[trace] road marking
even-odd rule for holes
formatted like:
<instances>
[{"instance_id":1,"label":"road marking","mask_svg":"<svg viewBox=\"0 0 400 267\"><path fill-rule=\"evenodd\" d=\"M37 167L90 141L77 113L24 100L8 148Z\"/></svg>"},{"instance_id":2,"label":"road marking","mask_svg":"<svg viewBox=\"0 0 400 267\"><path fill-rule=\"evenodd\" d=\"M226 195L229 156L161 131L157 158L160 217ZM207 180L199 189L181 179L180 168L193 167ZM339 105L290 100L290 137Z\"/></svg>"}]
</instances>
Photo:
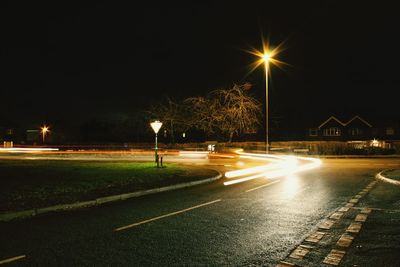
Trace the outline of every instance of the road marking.
<instances>
[{"instance_id":1,"label":"road marking","mask_svg":"<svg viewBox=\"0 0 400 267\"><path fill-rule=\"evenodd\" d=\"M294 267L295 265L296 264L288 263L290 262L280 261L281 262L277 264L276 267Z\"/></svg>"},{"instance_id":2,"label":"road marking","mask_svg":"<svg viewBox=\"0 0 400 267\"><path fill-rule=\"evenodd\" d=\"M361 213L357 215L355 219L356 222L365 222L367 220L368 214L363 214Z\"/></svg>"},{"instance_id":3,"label":"road marking","mask_svg":"<svg viewBox=\"0 0 400 267\"><path fill-rule=\"evenodd\" d=\"M337 245L343 247L349 247L352 242L354 238L354 237L346 233L344 233L337 242Z\"/></svg>"},{"instance_id":4,"label":"road marking","mask_svg":"<svg viewBox=\"0 0 400 267\"><path fill-rule=\"evenodd\" d=\"M354 203L354 204L358 203L359 199L355 198L352 199L348 202L350 203Z\"/></svg>"},{"instance_id":5,"label":"road marking","mask_svg":"<svg viewBox=\"0 0 400 267\"><path fill-rule=\"evenodd\" d=\"M142 221L128 225L114 229L114 231L118 231L125 230L129 228L131 228L144 224L161 219L172 216L189 211L195 209L209 205L216 203L221 201L223 199L218 199L216 200L204 203L188 208L170 213Z\"/></svg>"},{"instance_id":6,"label":"road marking","mask_svg":"<svg viewBox=\"0 0 400 267\"><path fill-rule=\"evenodd\" d=\"M316 231L316 232L309 235L305 240L305 241L314 243L318 243L323 237L326 233L324 232Z\"/></svg>"},{"instance_id":7,"label":"road marking","mask_svg":"<svg viewBox=\"0 0 400 267\"><path fill-rule=\"evenodd\" d=\"M4 264L16 261L22 259L26 257L26 255L22 255L18 256L2 260L0 260L0 264Z\"/></svg>"},{"instance_id":8,"label":"road marking","mask_svg":"<svg viewBox=\"0 0 400 267\"><path fill-rule=\"evenodd\" d=\"M354 205L354 203L346 203L345 207L353 207Z\"/></svg>"},{"instance_id":9,"label":"road marking","mask_svg":"<svg viewBox=\"0 0 400 267\"><path fill-rule=\"evenodd\" d=\"M280 180L277 180L272 182L256 187L245 191L246 193L249 192L265 187L272 185L276 183L280 182Z\"/></svg>"},{"instance_id":10,"label":"road marking","mask_svg":"<svg viewBox=\"0 0 400 267\"><path fill-rule=\"evenodd\" d=\"M356 194L358 195L354 196L355 199L359 199L363 197L362 196L361 194Z\"/></svg>"},{"instance_id":11,"label":"road marking","mask_svg":"<svg viewBox=\"0 0 400 267\"><path fill-rule=\"evenodd\" d=\"M393 209L386 209L370 207L371 208L363 207L365 208L358 207L354 207L354 209L362 210L359 212L367 214L371 212L373 210L389 212L400 212L400 209L395 210ZM371 211L369 211L370 209Z\"/></svg>"},{"instance_id":12,"label":"road marking","mask_svg":"<svg viewBox=\"0 0 400 267\"><path fill-rule=\"evenodd\" d=\"M322 229L328 230L332 227L335 222L335 221L327 219L327 220L324 221L320 223L318 227Z\"/></svg>"},{"instance_id":13,"label":"road marking","mask_svg":"<svg viewBox=\"0 0 400 267\"><path fill-rule=\"evenodd\" d=\"M326 257L323 262L323 263L333 265L338 265L345 254L345 251L343 251L332 249L331 251Z\"/></svg>"},{"instance_id":14,"label":"road marking","mask_svg":"<svg viewBox=\"0 0 400 267\"><path fill-rule=\"evenodd\" d=\"M296 259L303 259L305 255L309 252L310 252L313 247L304 245L299 245L290 255L289 257Z\"/></svg>"},{"instance_id":15,"label":"road marking","mask_svg":"<svg viewBox=\"0 0 400 267\"><path fill-rule=\"evenodd\" d=\"M333 213L329 218L334 220L338 220L342 217L344 213L342 212L338 212L340 211Z\"/></svg>"},{"instance_id":16,"label":"road marking","mask_svg":"<svg viewBox=\"0 0 400 267\"><path fill-rule=\"evenodd\" d=\"M346 212L351 208L349 207L342 207L337 211L342 212Z\"/></svg>"},{"instance_id":17,"label":"road marking","mask_svg":"<svg viewBox=\"0 0 400 267\"><path fill-rule=\"evenodd\" d=\"M366 214L370 214L372 210L371 208L364 207L363 209L362 207L361 213Z\"/></svg>"},{"instance_id":18,"label":"road marking","mask_svg":"<svg viewBox=\"0 0 400 267\"><path fill-rule=\"evenodd\" d=\"M347 228L346 232L355 233L359 233L359 232L361 229L362 225L361 223L355 222L356 223L351 223L349 227Z\"/></svg>"}]
</instances>

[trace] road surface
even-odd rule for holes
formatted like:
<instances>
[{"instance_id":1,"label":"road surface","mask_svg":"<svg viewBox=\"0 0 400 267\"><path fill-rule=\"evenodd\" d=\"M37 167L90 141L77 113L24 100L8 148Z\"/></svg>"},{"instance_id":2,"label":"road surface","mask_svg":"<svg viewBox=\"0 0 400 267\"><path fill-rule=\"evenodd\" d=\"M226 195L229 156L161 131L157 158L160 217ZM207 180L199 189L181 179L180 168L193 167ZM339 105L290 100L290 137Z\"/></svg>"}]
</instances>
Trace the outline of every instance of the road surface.
<instances>
[{"instance_id":1,"label":"road surface","mask_svg":"<svg viewBox=\"0 0 400 267\"><path fill-rule=\"evenodd\" d=\"M364 207L373 207L380 200L379 195L370 198L380 185L374 183L374 174L386 168L400 168L399 159L323 159L321 167L286 177L271 179L254 179L246 182L225 186L226 178L206 185L137 198L78 211L43 215L32 219L0 224L0 262L8 266L275 266L281 262L295 263L301 266L325 266L323 262L331 252L339 238L345 233L348 226ZM221 171L235 170L242 165L258 165L250 159L217 158L194 164L206 164ZM355 239L352 245L339 249L346 253L341 260L342 264L368 260L368 254L355 258L349 254L358 237L356 233L350 233ZM328 218L345 206L353 199L359 200L337 219ZM317 232L325 233L319 243L305 240ZM306 256L296 258L294 254L295 249L306 251ZM325 229L320 228L328 220L334 220L334 225ZM362 190L366 191L361 197L356 197ZM396 262L398 256L394 256L390 262Z\"/></svg>"}]
</instances>

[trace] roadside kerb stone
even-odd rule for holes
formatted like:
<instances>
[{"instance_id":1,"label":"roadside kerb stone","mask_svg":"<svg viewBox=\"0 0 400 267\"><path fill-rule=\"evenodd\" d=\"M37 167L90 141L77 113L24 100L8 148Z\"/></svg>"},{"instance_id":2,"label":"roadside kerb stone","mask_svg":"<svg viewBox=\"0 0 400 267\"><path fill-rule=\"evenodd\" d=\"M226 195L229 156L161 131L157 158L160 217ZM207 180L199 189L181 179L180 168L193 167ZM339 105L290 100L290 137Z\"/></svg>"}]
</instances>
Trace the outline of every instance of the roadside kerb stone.
<instances>
[{"instance_id":1,"label":"roadside kerb stone","mask_svg":"<svg viewBox=\"0 0 400 267\"><path fill-rule=\"evenodd\" d=\"M16 219L23 219L50 212L61 211L73 210L77 209L100 205L106 203L124 200L134 197L138 197L151 194L179 189L193 186L211 182L219 179L223 176L220 172L219 174L213 177L197 181L193 181L184 183L157 188L116 195L109 196L98 198L95 200L66 204L62 204L58 205L35 209L31 209L22 211L14 212L7 212L0 215L0 221L8 221Z\"/></svg>"},{"instance_id":2,"label":"roadside kerb stone","mask_svg":"<svg viewBox=\"0 0 400 267\"><path fill-rule=\"evenodd\" d=\"M374 177L377 177L375 178L384 182L392 184L398 186L400 186L400 180L396 180L388 178L386 174L385 176L385 172L394 171L392 170L385 170L380 172Z\"/></svg>"}]
</instances>

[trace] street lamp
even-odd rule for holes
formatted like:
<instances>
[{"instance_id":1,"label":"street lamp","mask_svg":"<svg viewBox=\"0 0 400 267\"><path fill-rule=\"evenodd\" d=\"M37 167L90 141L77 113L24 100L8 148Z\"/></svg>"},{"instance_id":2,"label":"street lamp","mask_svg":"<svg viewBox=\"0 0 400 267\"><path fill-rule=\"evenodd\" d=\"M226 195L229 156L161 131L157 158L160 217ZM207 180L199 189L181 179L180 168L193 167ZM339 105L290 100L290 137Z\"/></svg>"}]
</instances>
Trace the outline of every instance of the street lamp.
<instances>
[{"instance_id":1,"label":"street lamp","mask_svg":"<svg viewBox=\"0 0 400 267\"><path fill-rule=\"evenodd\" d=\"M264 64L265 68L265 74L266 96L266 102L265 106L266 116L266 153L269 153L269 127L268 112L269 108L268 93L268 83L269 69L270 63L278 66L283 65L287 65L287 64L273 57L282 51L283 42L276 47L272 49L269 44L270 43L264 41L264 38L262 38L263 49L264 50L260 51L254 48L250 50L245 50L245 51L258 57L258 60L254 62L250 65L251 69L250 72L254 71L260 65Z\"/></svg>"},{"instance_id":2,"label":"street lamp","mask_svg":"<svg viewBox=\"0 0 400 267\"><path fill-rule=\"evenodd\" d=\"M266 91L266 114L266 153L269 153L269 136L268 129L269 131L268 112L268 80L269 66L269 62L271 59L271 57L269 53L268 52L264 52L263 56L262 54L262 59L264 63L265 67Z\"/></svg>"},{"instance_id":3,"label":"street lamp","mask_svg":"<svg viewBox=\"0 0 400 267\"><path fill-rule=\"evenodd\" d=\"M155 133L155 162L159 161L158 160L158 156L157 151L158 153L157 139L157 135L159 131L162 126L162 123L159 121L157 120L151 123L150 124Z\"/></svg>"},{"instance_id":4,"label":"street lamp","mask_svg":"<svg viewBox=\"0 0 400 267\"><path fill-rule=\"evenodd\" d=\"M42 139L43 144L45 141L45 137L46 135L49 131L49 127L45 125L41 127Z\"/></svg>"}]
</instances>

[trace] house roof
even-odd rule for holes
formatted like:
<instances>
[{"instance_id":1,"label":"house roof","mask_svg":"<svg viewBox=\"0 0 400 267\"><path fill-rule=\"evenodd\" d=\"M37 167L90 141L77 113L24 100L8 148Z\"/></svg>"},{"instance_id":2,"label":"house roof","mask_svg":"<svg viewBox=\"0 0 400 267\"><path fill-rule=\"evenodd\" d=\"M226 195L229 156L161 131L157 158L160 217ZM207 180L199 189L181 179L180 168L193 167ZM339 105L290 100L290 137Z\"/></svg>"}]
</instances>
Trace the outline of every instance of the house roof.
<instances>
[{"instance_id":1,"label":"house roof","mask_svg":"<svg viewBox=\"0 0 400 267\"><path fill-rule=\"evenodd\" d=\"M340 125L345 126L346 126L352 122L357 119L364 123L365 124L369 127L372 127L372 125L362 118L360 116L356 115L347 122L345 122L345 123L341 121L334 116L329 117L329 118L320 125L318 126L318 130L319 129L332 120L333 120L339 123Z\"/></svg>"},{"instance_id":2,"label":"house roof","mask_svg":"<svg viewBox=\"0 0 400 267\"><path fill-rule=\"evenodd\" d=\"M330 117L320 125L318 126L318 130L319 129L330 121L333 120L334 120L343 126L344 126L346 125L334 116L332 116Z\"/></svg>"},{"instance_id":3,"label":"house roof","mask_svg":"<svg viewBox=\"0 0 400 267\"><path fill-rule=\"evenodd\" d=\"M357 119L358 119L368 126L371 127L372 127L372 125L360 117L360 116L357 115L355 116L346 123L346 125L350 124L351 122Z\"/></svg>"}]
</instances>

